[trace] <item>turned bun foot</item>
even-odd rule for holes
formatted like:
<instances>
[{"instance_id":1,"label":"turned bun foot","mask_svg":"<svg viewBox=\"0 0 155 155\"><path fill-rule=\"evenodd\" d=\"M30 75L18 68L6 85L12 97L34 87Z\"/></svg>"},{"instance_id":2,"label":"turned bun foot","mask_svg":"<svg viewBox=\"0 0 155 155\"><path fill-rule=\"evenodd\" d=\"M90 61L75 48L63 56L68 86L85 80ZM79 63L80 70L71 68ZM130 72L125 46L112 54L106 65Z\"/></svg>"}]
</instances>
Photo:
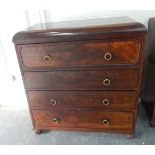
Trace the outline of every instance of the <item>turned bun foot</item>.
<instances>
[{"instance_id":1,"label":"turned bun foot","mask_svg":"<svg viewBox=\"0 0 155 155\"><path fill-rule=\"evenodd\" d=\"M40 130L35 130L35 132L37 135L41 134L42 131Z\"/></svg>"},{"instance_id":2,"label":"turned bun foot","mask_svg":"<svg viewBox=\"0 0 155 155\"><path fill-rule=\"evenodd\" d=\"M134 136L134 134L127 134L126 137L130 139L132 139Z\"/></svg>"}]
</instances>

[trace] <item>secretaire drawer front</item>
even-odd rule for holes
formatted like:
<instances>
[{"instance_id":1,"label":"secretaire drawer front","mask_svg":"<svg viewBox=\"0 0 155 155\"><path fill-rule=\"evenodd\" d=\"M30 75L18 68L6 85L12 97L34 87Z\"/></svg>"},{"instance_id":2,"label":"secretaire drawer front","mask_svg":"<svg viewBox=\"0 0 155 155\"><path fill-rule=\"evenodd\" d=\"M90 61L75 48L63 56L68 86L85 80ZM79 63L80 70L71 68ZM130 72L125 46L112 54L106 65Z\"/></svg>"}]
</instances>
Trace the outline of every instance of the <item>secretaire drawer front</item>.
<instances>
[{"instance_id":1,"label":"secretaire drawer front","mask_svg":"<svg viewBox=\"0 0 155 155\"><path fill-rule=\"evenodd\" d=\"M105 110L109 109L118 110L122 110L131 109L135 108L137 99L136 98L137 96L136 91L29 91L27 92L29 99L30 107L33 109L48 109L75 108L84 108L88 109L89 108L96 108Z\"/></svg>"},{"instance_id":2,"label":"secretaire drawer front","mask_svg":"<svg viewBox=\"0 0 155 155\"><path fill-rule=\"evenodd\" d=\"M127 41L106 41L108 42L100 41L90 41L76 42L62 43L58 43L42 44L22 46L21 50L21 54L23 65L27 68L32 67L56 67L67 66L65 67L77 66L90 65L90 66L94 65L113 64L136 64L139 58L140 42L136 40L129 40Z\"/></svg>"},{"instance_id":3,"label":"secretaire drawer front","mask_svg":"<svg viewBox=\"0 0 155 155\"><path fill-rule=\"evenodd\" d=\"M131 112L109 112L93 111L89 111L69 110L51 110L53 111L45 110L32 110L32 114L34 119L35 126L39 128L50 127L55 127L78 128L83 128L102 129L115 129L113 130L122 129L132 129L133 125L133 113Z\"/></svg>"},{"instance_id":4,"label":"secretaire drawer front","mask_svg":"<svg viewBox=\"0 0 155 155\"><path fill-rule=\"evenodd\" d=\"M138 82L138 71L136 70L102 70L94 71L90 70L92 71L62 71L42 72L24 72L25 85L27 89L51 90L107 90L128 89L128 90L132 89L132 90L136 89Z\"/></svg>"}]
</instances>

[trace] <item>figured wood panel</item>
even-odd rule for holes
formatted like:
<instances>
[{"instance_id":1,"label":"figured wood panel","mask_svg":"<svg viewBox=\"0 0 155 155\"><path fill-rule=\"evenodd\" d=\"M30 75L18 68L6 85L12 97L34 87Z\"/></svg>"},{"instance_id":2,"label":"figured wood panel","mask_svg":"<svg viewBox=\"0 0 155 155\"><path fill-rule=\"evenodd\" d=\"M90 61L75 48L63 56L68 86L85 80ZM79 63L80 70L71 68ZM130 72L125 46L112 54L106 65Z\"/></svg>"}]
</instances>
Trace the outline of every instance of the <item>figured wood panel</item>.
<instances>
[{"instance_id":1,"label":"figured wood panel","mask_svg":"<svg viewBox=\"0 0 155 155\"><path fill-rule=\"evenodd\" d=\"M35 124L35 127L41 128L42 127L57 127L64 128L62 127L73 128L80 128L105 129L109 129L117 130L121 129L128 130L133 128L133 113L131 112L109 112L93 111L89 111L69 110L62 110L58 109L60 110L50 110L52 111L46 110L32 110L32 113ZM54 123L52 118L56 118L60 121L58 123ZM107 120L109 124L108 125L103 123L103 120Z\"/></svg>"},{"instance_id":2,"label":"figured wood panel","mask_svg":"<svg viewBox=\"0 0 155 155\"><path fill-rule=\"evenodd\" d=\"M94 71L96 70L90 71L62 71L42 72L24 72L25 85L27 89L49 90L113 90L126 89L128 90L133 89L131 90L137 89L138 81L138 71L136 70L102 70ZM103 81L106 79L110 80L110 84L108 85L103 84Z\"/></svg>"},{"instance_id":3,"label":"figured wood panel","mask_svg":"<svg viewBox=\"0 0 155 155\"><path fill-rule=\"evenodd\" d=\"M126 41L92 41L86 42L88 41L79 42L59 43L43 44L27 46L22 46L21 53L22 61L23 65L27 68L50 67L62 67L81 66L100 65L121 64L135 64L138 62L140 49L140 42L137 40L128 40ZM51 62L47 62L43 59L47 56L51 57ZM106 60L106 56L108 59L109 57L107 53L111 55L111 59L110 60Z\"/></svg>"},{"instance_id":4,"label":"figured wood panel","mask_svg":"<svg viewBox=\"0 0 155 155\"><path fill-rule=\"evenodd\" d=\"M134 109L136 105L137 99L137 95L136 91L29 91L27 92L29 99L29 101L31 109L49 109L76 108L83 108L88 109L92 108L93 109L95 108L105 110L125 110Z\"/></svg>"}]
</instances>

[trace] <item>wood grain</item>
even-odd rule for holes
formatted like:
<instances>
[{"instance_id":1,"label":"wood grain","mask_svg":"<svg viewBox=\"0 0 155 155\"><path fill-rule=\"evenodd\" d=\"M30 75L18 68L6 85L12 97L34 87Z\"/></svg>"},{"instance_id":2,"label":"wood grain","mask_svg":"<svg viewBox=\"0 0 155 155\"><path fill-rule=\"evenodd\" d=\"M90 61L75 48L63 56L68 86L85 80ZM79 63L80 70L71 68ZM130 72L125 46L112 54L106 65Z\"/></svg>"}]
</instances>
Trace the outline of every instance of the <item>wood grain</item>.
<instances>
[{"instance_id":1,"label":"wood grain","mask_svg":"<svg viewBox=\"0 0 155 155\"><path fill-rule=\"evenodd\" d=\"M22 46L21 53L22 60L23 64L26 68L49 67L53 67L51 66L58 67L64 66L68 67L73 66L95 65L100 65L121 64L135 64L139 61L140 44L139 40L134 39L136 40L119 41L115 41L111 42L107 41L89 41L65 43L57 43L45 44L26 46ZM48 62L47 63L44 59L45 56L50 56L52 61ZM112 57L110 60L106 60L106 53L110 53Z\"/></svg>"},{"instance_id":2,"label":"wood grain","mask_svg":"<svg viewBox=\"0 0 155 155\"><path fill-rule=\"evenodd\" d=\"M50 110L52 111L46 110L32 110L33 117L35 121L35 126L43 127L47 127L51 126L55 127L59 127L64 128L62 127L67 127L74 128L72 127L83 128L90 128L111 129L115 130L122 129L132 129L133 115L132 113L128 112L114 112L88 111L68 110ZM102 123L102 119L103 120L106 119L109 121L109 125L106 125ZM58 123L53 123L52 118L58 118L60 122Z\"/></svg>"},{"instance_id":3,"label":"wood grain","mask_svg":"<svg viewBox=\"0 0 155 155\"><path fill-rule=\"evenodd\" d=\"M137 70L103 70L97 71L93 70L95 71L63 71L43 72L24 72L25 84L27 89L32 90L136 90L137 88L138 77L138 73ZM110 85L104 85L103 82L106 78L110 80Z\"/></svg>"},{"instance_id":4,"label":"wood grain","mask_svg":"<svg viewBox=\"0 0 155 155\"><path fill-rule=\"evenodd\" d=\"M97 109L108 110L124 110L135 109L137 102L137 95L136 91L87 91L28 91L29 102L30 104L31 109L46 109L46 110L50 109L54 109L73 108ZM105 99L109 99L109 104L105 103L104 104ZM51 102L51 100L56 100L56 105L54 101L54 106Z\"/></svg>"}]
</instances>

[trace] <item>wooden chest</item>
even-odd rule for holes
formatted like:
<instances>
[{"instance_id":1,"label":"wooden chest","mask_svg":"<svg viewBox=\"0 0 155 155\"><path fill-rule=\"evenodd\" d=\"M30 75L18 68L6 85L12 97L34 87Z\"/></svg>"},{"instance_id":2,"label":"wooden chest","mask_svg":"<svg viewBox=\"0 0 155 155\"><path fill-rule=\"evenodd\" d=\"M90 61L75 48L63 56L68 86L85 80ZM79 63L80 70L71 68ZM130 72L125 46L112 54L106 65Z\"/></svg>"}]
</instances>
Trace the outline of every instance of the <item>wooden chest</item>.
<instances>
[{"instance_id":1,"label":"wooden chest","mask_svg":"<svg viewBox=\"0 0 155 155\"><path fill-rule=\"evenodd\" d=\"M127 17L119 17L115 18L81 20L77 21L37 24L24 31L18 32L13 38L22 75L27 96L34 130L38 133L42 130L56 130L54 129L68 130L103 131L123 133L133 135L136 121L137 109L140 89L142 69L143 67L143 55L145 42L146 30L144 26Z\"/></svg>"}]
</instances>

